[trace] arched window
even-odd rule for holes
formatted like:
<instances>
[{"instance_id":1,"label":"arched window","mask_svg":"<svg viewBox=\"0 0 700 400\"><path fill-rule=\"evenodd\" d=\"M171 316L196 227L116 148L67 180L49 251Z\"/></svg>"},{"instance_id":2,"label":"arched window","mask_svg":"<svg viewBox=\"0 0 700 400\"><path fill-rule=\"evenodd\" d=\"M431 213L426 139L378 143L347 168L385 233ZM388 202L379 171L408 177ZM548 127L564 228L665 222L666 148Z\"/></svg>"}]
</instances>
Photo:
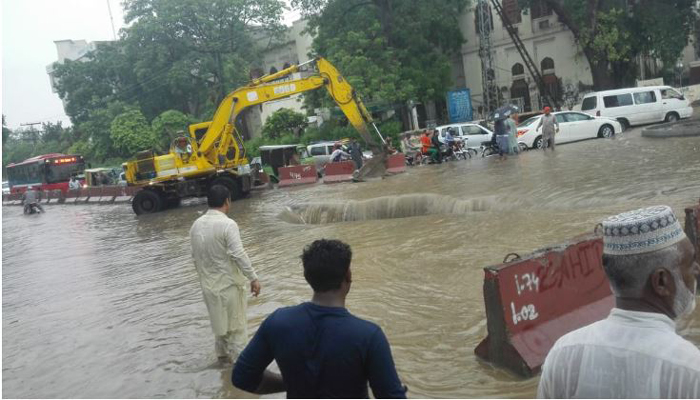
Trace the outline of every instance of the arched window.
<instances>
[{"instance_id":1,"label":"arched window","mask_svg":"<svg viewBox=\"0 0 700 400\"><path fill-rule=\"evenodd\" d=\"M550 70L554 70L554 62L552 58L548 57L545 57L541 62L541 67L542 71Z\"/></svg>"},{"instance_id":2,"label":"arched window","mask_svg":"<svg viewBox=\"0 0 700 400\"><path fill-rule=\"evenodd\" d=\"M515 76L523 75L524 73L524 68L522 64L518 63L517 63L513 65L512 70L512 74L515 78Z\"/></svg>"}]
</instances>

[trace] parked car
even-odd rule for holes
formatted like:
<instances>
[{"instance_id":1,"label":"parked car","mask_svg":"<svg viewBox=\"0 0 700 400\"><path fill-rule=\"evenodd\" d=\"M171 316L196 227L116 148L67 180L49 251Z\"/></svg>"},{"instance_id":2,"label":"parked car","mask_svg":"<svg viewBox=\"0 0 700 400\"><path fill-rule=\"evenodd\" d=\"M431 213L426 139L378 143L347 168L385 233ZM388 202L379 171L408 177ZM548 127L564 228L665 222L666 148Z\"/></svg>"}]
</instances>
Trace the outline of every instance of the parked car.
<instances>
[{"instance_id":1,"label":"parked car","mask_svg":"<svg viewBox=\"0 0 700 400\"><path fill-rule=\"evenodd\" d=\"M492 131L477 123L470 122L468 123L459 123L439 126L435 128L440 131L439 139L441 143L444 143L448 128L454 128L455 133L454 136L456 140L459 140L465 143L465 147L475 149L479 149L482 143L491 140L493 133Z\"/></svg>"},{"instance_id":2,"label":"parked car","mask_svg":"<svg viewBox=\"0 0 700 400\"><path fill-rule=\"evenodd\" d=\"M568 111L553 113L558 123L560 129L555 138L557 144L578 141L593 138L608 138L622 132L622 126L617 120L609 118L599 117L594 117L582 112ZM527 119L518 125L517 139L520 144L529 148L542 148L542 129L536 130L542 115Z\"/></svg>"},{"instance_id":3,"label":"parked car","mask_svg":"<svg viewBox=\"0 0 700 400\"><path fill-rule=\"evenodd\" d=\"M3 181L2 184L2 194L9 194L10 192L9 181Z\"/></svg>"},{"instance_id":4,"label":"parked car","mask_svg":"<svg viewBox=\"0 0 700 400\"><path fill-rule=\"evenodd\" d=\"M689 118L692 114L693 110L688 100L676 90L668 86L655 86L653 87L641 87L604 91L591 93L584 96L581 107L582 111L593 116L614 118L618 120L625 129L631 126L661 122L674 122L684 118Z\"/></svg>"},{"instance_id":5,"label":"parked car","mask_svg":"<svg viewBox=\"0 0 700 400\"><path fill-rule=\"evenodd\" d=\"M311 156L318 172L323 171L326 164L330 162L330 156L334 150L335 141L325 141L323 142L315 143L307 146L307 151L310 158Z\"/></svg>"}]
</instances>

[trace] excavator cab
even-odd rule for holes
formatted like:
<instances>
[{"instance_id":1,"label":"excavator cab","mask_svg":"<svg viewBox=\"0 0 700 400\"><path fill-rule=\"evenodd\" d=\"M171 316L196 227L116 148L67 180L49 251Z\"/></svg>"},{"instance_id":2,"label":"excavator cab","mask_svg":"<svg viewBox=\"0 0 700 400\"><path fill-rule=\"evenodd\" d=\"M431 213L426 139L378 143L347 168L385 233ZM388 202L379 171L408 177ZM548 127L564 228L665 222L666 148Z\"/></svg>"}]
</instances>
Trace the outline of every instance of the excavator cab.
<instances>
[{"instance_id":1,"label":"excavator cab","mask_svg":"<svg viewBox=\"0 0 700 400\"><path fill-rule=\"evenodd\" d=\"M175 154L179 156L183 163L187 163L194 152L189 138L181 136L172 141L170 148L170 153Z\"/></svg>"}]
</instances>

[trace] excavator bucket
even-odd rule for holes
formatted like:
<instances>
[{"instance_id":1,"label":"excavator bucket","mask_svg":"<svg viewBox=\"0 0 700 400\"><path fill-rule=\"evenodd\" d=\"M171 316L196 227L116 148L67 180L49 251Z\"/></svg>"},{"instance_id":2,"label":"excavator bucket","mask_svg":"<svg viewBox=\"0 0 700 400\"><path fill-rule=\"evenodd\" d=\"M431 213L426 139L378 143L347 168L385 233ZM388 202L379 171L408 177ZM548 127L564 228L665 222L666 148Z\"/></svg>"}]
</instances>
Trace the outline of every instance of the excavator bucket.
<instances>
[{"instance_id":1,"label":"excavator bucket","mask_svg":"<svg viewBox=\"0 0 700 400\"><path fill-rule=\"evenodd\" d=\"M376 178L383 177L386 173L386 165L387 153L382 150L380 151L373 151L373 157L365 162L360 170L356 174L353 178L357 181L361 181L369 178Z\"/></svg>"}]
</instances>

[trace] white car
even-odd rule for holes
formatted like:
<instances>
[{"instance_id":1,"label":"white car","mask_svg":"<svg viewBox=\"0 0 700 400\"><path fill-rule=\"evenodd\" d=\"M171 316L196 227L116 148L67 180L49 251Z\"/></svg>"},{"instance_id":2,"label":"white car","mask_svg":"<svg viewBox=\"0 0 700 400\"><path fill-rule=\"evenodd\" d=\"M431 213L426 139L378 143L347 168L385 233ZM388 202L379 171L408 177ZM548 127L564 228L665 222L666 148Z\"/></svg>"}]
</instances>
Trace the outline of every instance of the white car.
<instances>
[{"instance_id":1,"label":"white car","mask_svg":"<svg viewBox=\"0 0 700 400\"><path fill-rule=\"evenodd\" d=\"M10 193L10 189L9 182L7 181L3 181L2 184L2 194L8 194Z\"/></svg>"},{"instance_id":2,"label":"white car","mask_svg":"<svg viewBox=\"0 0 700 400\"><path fill-rule=\"evenodd\" d=\"M474 149L479 149L484 141L485 142L491 141L493 135L492 131L474 122L470 122L468 123L459 123L439 126L435 128L440 131L439 139L441 143L444 143L448 128L452 128L455 132L453 135L455 139L466 143L466 147Z\"/></svg>"},{"instance_id":3,"label":"white car","mask_svg":"<svg viewBox=\"0 0 700 400\"><path fill-rule=\"evenodd\" d=\"M555 142L558 144L577 141L594 138L609 138L622 131L622 126L618 121L613 119L600 117L594 117L582 112L566 111L553 113L559 125L560 130L555 137ZM528 148L542 148L542 129L536 130L542 115L529 118L518 125L517 139L519 144Z\"/></svg>"}]
</instances>

